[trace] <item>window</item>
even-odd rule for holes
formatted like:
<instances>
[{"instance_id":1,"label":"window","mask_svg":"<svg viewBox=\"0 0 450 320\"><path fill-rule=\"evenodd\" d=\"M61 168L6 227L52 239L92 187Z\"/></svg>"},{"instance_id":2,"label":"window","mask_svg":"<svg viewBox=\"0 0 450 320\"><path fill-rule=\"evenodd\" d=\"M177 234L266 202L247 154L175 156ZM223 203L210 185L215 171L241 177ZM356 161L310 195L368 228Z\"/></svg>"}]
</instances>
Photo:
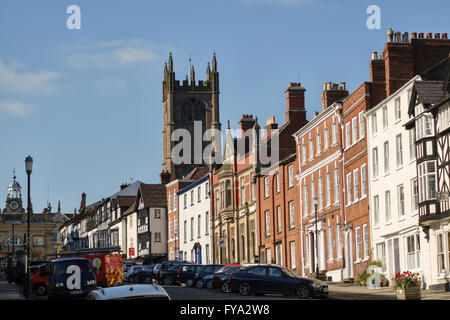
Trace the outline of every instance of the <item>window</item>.
<instances>
[{"instance_id":1,"label":"window","mask_svg":"<svg viewBox=\"0 0 450 320\"><path fill-rule=\"evenodd\" d=\"M279 175L278 171L275 175L276 185L276 191L277 193L280 192L280 184Z\"/></svg>"},{"instance_id":2,"label":"window","mask_svg":"<svg viewBox=\"0 0 450 320\"><path fill-rule=\"evenodd\" d=\"M309 266L310 264L310 247L309 234L307 234L306 233L304 242L305 250L305 266Z\"/></svg>"},{"instance_id":3,"label":"window","mask_svg":"<svg viewBox=\"0 0 450 320\"><path fill-rule=\"evenodd\" d=\"M368 259L369 257L369 241L368 226L369 225L365 224L363 226L363 249L364 259Z\"/></svg>"},{"instance_id":4,"label":"window","mask_svg":"<svg viewBox=\"0 0 450 320\"><path fill-rule=\"evenodd\" d=\"M172 198L171 194L169 194L168 205L168 211L171 212L172 210Z\"/></svg>"},{"instance_id":5,"label":"window","mask_svg":"<svg viewBox=\"0 0 450 320\"><path fill-rule=\"evenodd\" d=\"M192 217L191 220L190 228L191 236L191 242L194 238L194 217Z\"/></svg>"},{"instance_id":6,"label":"window","mask_svg":"<svg viewBox=\"0 0 450 320\"><path fill-rule=\"evenodd\" d=\"M282 263L282 247L281 243L275 246L276 260L276 264L281 265ZM271 268L269 269L274 269L279 270L278 268Z\"/></svg>"},{"instance_id":7,"label":"window","mask_svg":"<svg viewBox=\"0 0 450 320\"><path fill-rule=\"evenodd\" d=\"M384 242L376 245L377 255L378 260L381 261L382 265L382 270L385 271L386 269L386 255L385 248L385 244Z\"/></svg>"},{"instance_id":8,"label":"window","mask_svg":"<svg viewBox=\"0 0 450 320\"><path fill-rule=\"evenodd\" d=\"M388 117L387 106L385 106L387 105L383 106L382 111L382 117L383 129L387 128L388 126Z\"/></svg>"},{"instance_id":9,"label":"window","mask_svg":"<svg viewBox=\"0 0 450 320\"><path fill-rule=\"evenodd\" d=\"M428 113L429 114L425 114L416 120L416 140L419 140L426 137L432 136L434 135L433 120L432 115ZM422 110L423 112L423 106L422 108L421 112ZM418 114L418 112L415 113Z\"/></svg>"},{"instance_id":10,"label":"window","mask_svg":"<svg viewBox=\"0 0 450 320\"><path fill-rule=\"evenodd\" d=\"M161 233L157 232L155 234L155 242L161 242Z\"/></svg>"},{"instance_id":11,"label":"window","mask_svg":"<svg viewBox=\"0 0 450 320\"><path fill-rule=\"evenodd\" d=\"M209 182L206 182L205 187L205 198L208 198L210 190L209 189Z\"/></svg>"},{"instance_id":12,"label":"window","mask_svg":"<svg viewBox=\"0 0 450 320\"><path fill-rule=\"evenodd\" d=\"M403 163L402 143L402 138L400 133L399 135L396 136L396 145L397 163L397 167L401 166Z\"/></svg>"},{"instance_id":13,"label":"window","mask_svg":"<svg viewBox=\"0 0 450 320\"><path fill-rule=\"evenodd\" d=\"M270 214L269 210L266 210L265 213L265 223L266 228L265 230L266 236L270 235Z\"/></svg>"},{"instance_id":14,"label":"window","mask_svg":"<svg viewBox=\"0 0 450 320\"><path fill-rule=\"evenodd\" d=\"M250 175L250 185L251 183L250 192L250 200L253 201L255 200L255 192L254 188L255 188L254 178L254 174L252 172Z\"/></svg>"},{"instance_id":15,"label":"window","mask_svg":"<svg viewBox=\"0 0 450 320\"><path fill-rule=\"evenodd\" d=\"M320 176L318 180L318 207L320 211L323 207L323 191L322 176Z\"/></svg>"},{"instance_id":16,"label":"window","mask_svg":"<svg viewBox=\"0 0 450 320\"><path fill-rule=\"evenodd\" d=\"M187 238L187 222L185 219L184 224L184 241L186 244Z\"/></svg>"},{"instance_id":17,"label":"window","mask_svg":"<svg viewBox=\"0 0 450 320\"><path fill-rule=\"evenodd\" d=\"M315 191L315 181L312 181L311 184L311 189L310 193L311 201L310 199L311 203L311 211L313 214L315 209L314 205Z\"/></svg>"},{"instance_id":18,"label":"window","mask_svg":"<svg viewBox=\"0 0 450 320\"><path fill-rule=\"evenodd\" d=\"M271 250L272 249L268 248L266 250L267 263L271 263L272 261L271 254ZM265 268L264 269L265 271Z\"/></svg>"},{"instance_id":19,"label":"window","mask_svg":"<svg viewBox=\"0 0 450 320\"><path fill-rule=\"evenodd\" d=\"M305 217L307 215L308 201L308 187L309 186L305 185L303 187L303 211Z\"/></svg>"},{"instance_id":20,"label":"window","mask_svg":"<svg viewBox=\"0 0 450 320\"><path fill-rule=\"evenodd\" d=\"M174 223L174 234L176 240L178 233L178 227L177 220L175 220Z\"/></svg>"},{"instance_id":21,"label":"window","mask_svg":"<svg viewBox=\"0 0 450 320\"><path fill-rule=\"evenodd\" d=\"M321 136L319 132L316 136L316 153L319 154L320 154L321 150Z\"/></svg>"},{"instance_id":22,"label":"window","mask_svg":"<svg viewBox=\"0 0 450 320\"><path fill-rule=\"evenodd\" d=\"M328 171L326 174L326 205L327 207L330 206L331 202L330 187L330 174Z\"/></svg>"},{"instance_id":23,"label":"window","mask_svg":"<svg viewBox=\"0 0 450 320\"><path fill-rule=\"evenodd\" d=\"M335 236L336 240L336 255L337 259L341 259L342 257L341 239L340 234L340 224L336 224Z\"/></svg>"},{"instance_id":24,"label":"window","mask_svg":"<svg viewBox=\"0 0 450 320\"><path fill-rule=\"evenodd\" d=\"M269 195L269 178L267 175L264 179L264 195L266 199Z\"/></svg>"},{"instance_id":25,"label":"window","mask_svg":"<svg viewBox=\"0 0 450 320\"><path fill-rule=\"evenodd\" d=\"M359 114L359 139L360 139L364 138L365 134L365 128L364 117L364 113L362 110Z\"/></svg>"},{"instance_id":26,"label":"window","mask_svg":"<svg viewBox=\"0 0 450 320\"><path fill-rule=\"evenodd\" d=\"M177 196L174 190L173 199L173 208L175 212L177 209Z\"/></svg>"},{"instance_id":27,"label":"window","mask_svg":"<svg viewBox=\"0 0 450 320\"><path fill-rule=\"evenodd\" d=\"M386 215L385 220L386 218L386 223L390 222L391 218L391 206L390 191L388 190L386 191L385 192L385 211Z\"/></svg>"},{"instance_id":28,"label":"window","mask_svg":"<svg viewBox=\"0 0 450 320\"><path fill-rule=\"evenodd\" d=\"M241 177L240 180L240 198L241 202L240 200L241 205L244 205L245 203L245 182L244 177Z\"/></svg>"},{"instance_id":29,"label":"window","mask_svg":"<svg viewBox=\"0 0 450 320\"><path fill-rule=\"evenodd\" d=\"M290 201L289 204L289 227L292 228L294 227L294 201Z\"/></svg>"},{"instance_id":30,"label":"window","mask_svg":"<svg viewBox=\"0 0 450 320\"><path fill-rule=\"evenodd\" d=\"M313 140L311 137L309 140L309 159L312 159L314 154L313 151Z\"/></svg>"},{"instance_id":31,"label":"window","mask_svg":"<svg viewBox=\"0 0 450 320\"><path fill-rule=\"evenodd\" d=\"M334 171L334 200L335 204L339 202L340 201L339 196L339 168L335 168Z\"/></svg>"},{"instance_id":32,"label":"window","mask_svg":"<svg viewBox=\"0 0 450 320\"><path fill-rule=\"evenodd\" d=\"M401 112L400 97L399 97L394 100L395 106L395 118L396 120L400 120L401 116Z\"/></svg>"},{"instance_id":33,"label":"window","mask_svg":"<svg viewBox=\"0 0 450 320\"><path fill-rule=\"evenodd\" d=\"M194 204L194 190L191 190L190 194L191 206Z\"/></svg>"},{"instance_id":34,"label":"window","mask_svg":"<svg viewBox=\"0 0 450 320\"><path fill-rule=\"evenodd\" d=\"M295 268L296 270L296 262L295 245L295 241L291 241L290 244L290 250L291 266L290 268L294 270Z\"/></svg>"},{"instance_id":35,"label":"window","mask_svg":"<svg viewBox=\"0 0 450 320\"><path fill-rule=\"evenodd\" d=\"M353 117L355 118L352 118L352 144L356 143L358 138L357 121L357 117Z\"/></svg>"},{"instance_id":36,"label":"window","mask_svg":"<svg viewBox=\"0 0 450 320\"><path fill-rule=\"evenodd\" d=\"M345 142L345 147L348 148L350 147L351 141L350 123L351 122L347 122L345 126L346 137Z\"/></svg>"},{"instance_id":37,"label":"window","mask_svg":"<svg viewBox=\"0 0 450 320\"><path fill-rule=\"evenodd\" d=\"M362 245L360 227L358 227L355 229L356 247L356 262L360 261L361 259L361 243Z\"/></svg>"},{"instance_id":38,"label":"window","mask_svg":"<svg viewBox=\"0 0 450 320\"><path fill-rule=\"evenodd\" d=\"M305 163L306 161L306 157L307 159L306 154L306 146L303 142L302 147L302 163Z\"/></svg>"},{"instance_id":39,"label":"window","mask_svg":"<svg viewBox=\"0 0 450 320\"><path fill-rule=\"evenodd\" d=\"M374 178L378 177L378 151L377 147L376 147L372 149L372 158L373 172L373 176Z\"/></svg>"},{"instance_id":40,"label":"window","mask_svg":"<svg viewBox=\"0 0 450 320\"><path fill-rule=\"evenodd\" d=\"M333 260L333 253L332 236L332 227L330 226L328 226L328 233L327 231L328 239L328 260Z\"/></svg>"},{"instance_id":41,"label":"window","mask_svg":"<svg viewBox=\"0 0 450 320\"><path fill-rule=\"evenodd\" d=\"M372 120L372 135L375 135L377 132L377 119L376 114L373 114L371 118Z\"/></svg>"},{"instance_id":42,"label":"window","mask_svg":"<svg viewBox=\"0 0 450 320\"><path fill-rule=\"evenodd\" d=\"M419 191L419 203L427 200L436 199L436 170L435 161L428 161L421 163L418 167Z\"/></svg>"},{"instance_id":43,"label":"window","mask_svg":"<svg viewBox=\"0 0 450 320\"><path fill-rule=\"evenodd\" d=\"M328 130L329 129L325 127L324 132L324 150L326 150L328 148L329 144Z\"/></svg>"},{"instance_id":44,"label":"window","mask_svg":"<svg viewBox=\"0 0 450 320\"><path fill-rule=\"evenodd\" d=\"M412 197L412 208L413 210L417 210L418 209L419 195L418 185L417 178L415 178L411 181Z\"/></svg>"},{"instance_id":45,"label":"window","mask_svg":"<svg viewBox=\"0 0 450 320\"><path fill-rule=\"evenodd\" d=\"M347 187L346 192L347 202L347 206L351 205L352 189L351 173L348 173L346 176L346 185Z\"/></svg>"},{"instance_id":46,"label":"window","mask_svg":"<svg viewBox=\"0 0 450 320\"><path fill-rule=\"evenodd\" d=\"M210 264L210 259L209 257L210 255L209 250L210 252L209 245L210 244L206 244L206 263L207 265Z\"/></svg>"},{"instance_id":47,"label":"window","mask_svg":"<svg viewBox=\"0 0 450 320\"><path fill-rule=\"evenodd\" d=\"M367 178L366 168L366 164L364 164L360 167L361 171L361 198L365 198L367 195L367 186L366 182Z\"/></svg>"},{"instance_id":48,"label":"window","mask_svg":"<svg viewBox=\"0 0 450 320\"><path fill-rule=\"evenodd\" d=\"M202 237L201 236L201 215L198 215L198 223L197 230L198 238Z\"/></svg>"},{"instance_id":49,"label":"window","mask_svg":"<svg viewBox=\"0 0 450 320\"><path fill-rule=\"evenodd\" d=\"M404 192L404 188L403 184L397 187L398 193L398 203L399 217L401 217L405 215L405 203Z\"/></svg>"},{"instance_id":50,"label":"window","mask_svg":"<svg viewBox=\"0 0 450 320\"><path fill-rule=\"evenodd\" d=\"M199 203L201 200L201 188L200 185L197 189L197 197L198 195L197 200Z\"/></svg>"},{"instance_id":51,"label":"window","mask_svg":"<svg viewBox=\"0 0 450 320\"><path fill-rule=\"evenodd\" d=\"M377 195L375 196L374 197L373 213L374 219L374 225L377 226L379 225L379 196Z\"/></svg>"},{"instance_id":52,"label":"window","mask_svg":"<svg viewBox=\"0 0 450 320\"><path fill-rule=\"evenodd\" d=\"M281 232L282 227L281 214L281 207L279 206L277 206L277 231L278 233Z\"/></svg>"},{"instance_id":53,"label":"window","mask_svg":"<svg viewBox=\"0 0 450 320\"><path fill-rule=\"evenodd\" d=\"M168 233L169 240L172 240L173 238L172 222L170 220L168 226L169 235Z\"/></svg>"},{"instance_id":54,"label":"window","mask_svg":"<svg viewBox=\"0 0 450 320\"><path fill-rule=\"evenodd\" d=\"M205 215L205 235L208 235L209 233L209 222L210 218L209 216L209 212L206 212Z\"/></svg>"},{"instance_id":55,"label":"window","mask_svg":"<svg viewBox=\"0 0 450 320\"><path fill-rule=\"evenodd\" d=\"M438 273L444 273L445 271L445 260L444 251L443 234L438 234L436 238L437 240L437 249L438 269Z\"/></svg>"},{"instance_id":56,"label":"window","mask_svg":"<svg viewBox=\"0 0 450 320\"><path fill-rule=\"evenodd\" d=\"M359 184L358 169L355 169L353 172L353 179L354 187L353 185L354 191L354 201L357 201L359 198Z\"/></svg>"},{"instance_id":57,"label":"window","mask_svg":"<svg viewBox=\"0 0 450 320\"><path fill-rule=\"evenodd\" d=\"M37 246L43 246L44 244L44 237L42 236L34 236L34 245Z\"/></svg>"},{"instance_id":58,"label":"window","mask_svg":"<svg viewBox=\"0 0 450 320\"><path fill-rule=\"evenodd\" d=\"M332 143L333 145L337 143L337 127L336 122L333 122L332 125Z\"/></svg>"},{"instance_id":59,"label":"window","mask_svg":"<svg viewBox=\"0 0 450 320\"><path fill-rule=\"evenodd\" d=\"M293 165L290 165L288 168L288 186L289 188L292 187L294 183L293 182L293 177L294 179L293 172Z\"/></svg>"},{"instance_id":60,"label":"window","mask_svg":"<svg viewBox=\"0 0 450 320\"><path fill-rule=\"evenodd\" d=\"M188 207L187 206L187 194L184 194L184 208Z\"/></svg>"},{"instance_id":61,"label":"window","mask_svg":"<svg viewBox=\"0 0 450 320\"><path fill-rule=\"evenodd\" d=\"M161 217L161 210L159 209L155 209L154 212L154 218L156 219L160 219Z\"/></svg>"},{"instance_id":62,"label":"window","mask_svg":"<svg viewBox=\"0 0 450 320\"><path fill-rule=\"evenodd\" d=\"M386 141L384 143L384 174L389 173L389 143L390 142Z\"/></svg>"},{"instance_id":63,"label":"window","mask_svg":"<svg viewBox=\"0 0 450 320\"><path fill-rule=\"evenodd\" d=\"M409 130L409 148L410 160L414 160L416 157L415 137L415 128Z\"/></svg>"},{"instance_id":64,"label":"window","mask_svg":"<svg viewBox=\"0 0 450 320\"><path fill-rule=\"evenodd\" d=\"M406 238L407 246L407 261L408 269L411 270L415 269L420 267L420 257L419 259L420 251L420 239L419 235L411 235Z\"/></svg>"}]
</instances>

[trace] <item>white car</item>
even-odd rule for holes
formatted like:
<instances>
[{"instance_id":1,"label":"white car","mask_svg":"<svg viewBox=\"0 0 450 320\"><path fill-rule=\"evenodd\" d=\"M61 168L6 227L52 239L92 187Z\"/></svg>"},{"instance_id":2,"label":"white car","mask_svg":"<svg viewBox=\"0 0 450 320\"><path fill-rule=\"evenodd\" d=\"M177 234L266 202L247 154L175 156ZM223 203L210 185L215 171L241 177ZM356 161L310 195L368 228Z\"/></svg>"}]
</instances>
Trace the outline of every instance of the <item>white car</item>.
<instances>
[{"instance_id":1,"label":"white car","mask_svg":"<svg viewBox=\"0 0 450 320\"><path fill-rule=\"evenodd\" d=\"M138 272L139 270L143 268L143 265L133 265L135 266L131 266L128 270L124 272L124 277L125 281L128 281L132 279L128 278L134 273Z\"/></svg>"},{"instance_id":2,"label":"white car","mask_svg":"<svg viewBox=\"0 0 450 320\"><path fill-rule=\"evenodd\" d=\"M156 284L133 284L131 285L126 285L103 288L98 287L98 288L90 292L87 297L88 300L171 300L169 296L165 290L160 286Z\"/></svg>"}]
</instances>

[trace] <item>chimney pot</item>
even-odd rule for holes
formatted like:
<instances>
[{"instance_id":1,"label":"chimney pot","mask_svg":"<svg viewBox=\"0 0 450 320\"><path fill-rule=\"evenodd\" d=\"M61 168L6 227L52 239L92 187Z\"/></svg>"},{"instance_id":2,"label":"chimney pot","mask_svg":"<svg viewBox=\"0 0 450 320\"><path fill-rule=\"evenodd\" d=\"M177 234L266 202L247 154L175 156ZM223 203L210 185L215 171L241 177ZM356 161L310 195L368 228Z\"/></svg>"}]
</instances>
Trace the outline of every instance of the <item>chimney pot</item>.
<instances>
[{"instance_id":1,"label":"chimney pot","mask_svg":"<svg viewBox=\"0 0 450 320\"><path fill-rule=\"evenodd\" d=\"M345 82L341 82L339 85L339 89L342 90L346 90L346 83Z\"/></svg>"},{"instance_id":2,"label":"chimney pot","mask_svg":"<svg viewBox=\"0 0 450 320\"><path fill-rule=\"evenodd\" d=\"M409 39L408 32L403 32L402 37L402 41L405 43L409 42Z\"/></svg>"},{"instance_id":3,"label":"chimney pot","mask_svg":"<svg viewBox=\"0 0 450 320\"><path fill-rule=\"evenodd\" d=\"M435 39L440 39L440 33L435 33Z\"/></svg>"},{"instance_id":4,"label":"chimney pot","mask_svg":"<svg viewBox=\"0 0 450 320\"><path fill-rule=\"evenodd\" d=\"M442 39L447 39L447 33L442 33Z\"/></svg>"},{"instance_id":5,"label":"chimney pot","mask_svg":"<svg viewBox=\"0 0 450 320\"><path fill-rule=\"evenodd\" d=\"M417 38L417 33L415 32L414 31L411 35L411 39Z\"/></svg>"},{"instance_id":6,"label":"chimney pot","mask_svg":"<svg viewBox=\"0 0 450 320\"><path fill-rule=\"evenodd\" d=\"M372 60L377 60L378 58L378 53L376 52L372 52Z\"/></svg>"},{"instance_id":7,"label":"chimney pot","mask_svg":"<svg viewBox=\"0 0 450 320\"><path fill-rule=\"evenodd\" d=\"M424 33L419 33L419 37L421 40L424 36Z\"/></svg>"},{"instance_id":8,"label":"chimney pot","mask_svg":"<svg viewBox=\"0 0 450 320\"><path fill-rule=\"evenodd\" d=\"M390 27L387 32L388 42L389 43L393 41L393 31Z\"/></svg>"},{"instance_id":9,"label":"chimney pot","mask_svg":"<svg viewBox=\"0 0 450 320\"><path fill-rule=\"evenodd\" d=\"M401 32L395 32L395 42L400 43L401 41Z\"/></svg>"},{"instance_id":10,"label":"chimney pot","mask_svg":"<svg viewBox=\"0 0 450 320\"><path fill-rule=\"evenodd\" d=\"M427 39L432 39L432 34L433 33L429 32L427 34Z\"/></svg>"}]
</instances>

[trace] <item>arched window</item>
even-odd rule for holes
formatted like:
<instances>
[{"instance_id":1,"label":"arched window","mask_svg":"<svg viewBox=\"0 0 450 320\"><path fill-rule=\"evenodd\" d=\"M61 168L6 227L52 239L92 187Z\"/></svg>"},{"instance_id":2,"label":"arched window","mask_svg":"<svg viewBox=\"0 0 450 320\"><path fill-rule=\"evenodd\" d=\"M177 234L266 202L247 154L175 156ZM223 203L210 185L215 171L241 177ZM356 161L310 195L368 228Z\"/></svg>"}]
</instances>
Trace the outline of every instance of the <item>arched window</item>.
<instances>
[{"instance_id":1,"label":"arched window","mask_svg":"<svg viewBox=\"0 0 450 320\"><path fill-rule=\"evenodd\" d=\"M183 119L186 121L201 121L205 119L205 107L204 103L196 99L189 99L184 102L183 107Z\"/></svg>"}]
</instances>

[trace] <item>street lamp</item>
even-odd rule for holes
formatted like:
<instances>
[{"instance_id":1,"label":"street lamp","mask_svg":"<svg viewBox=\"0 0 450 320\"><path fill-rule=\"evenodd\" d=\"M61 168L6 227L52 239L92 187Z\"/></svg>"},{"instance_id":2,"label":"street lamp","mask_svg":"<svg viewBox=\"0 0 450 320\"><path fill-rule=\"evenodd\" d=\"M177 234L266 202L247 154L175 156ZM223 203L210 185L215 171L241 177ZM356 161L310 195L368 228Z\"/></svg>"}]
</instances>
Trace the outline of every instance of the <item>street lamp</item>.
<instances>
[{"instance_id":1,"label":"street lamp","mask_svg":"<svg viewBox=\"0 0 450 320\"><path fill-rule=\"evenodd\" d=\"M315 210L315 249L317 258L316 259L316 277L318 280L319 276L319 270L318 261L319 257L318 246L318 232L317 228L318 224L317 215L317 206L318 202L316 197L313 198L313 203Z\"/></svg>"},{"instance_id":2,"label":"street lamp","mask_svg":"<svg viewBox=\"0 0 450 320\"><path fill-rule=\"evenodd\" d=\"M25 160L25 165L26 171L28 178L28 192L27 215L27 256L26 263L25 267L26 267L25 271L27 276L27 282L26 287L27 285L26 296L27 300L31 299L30 298L31 288L31 276L29 271L30 255L30 230L31 212L31 208L30 185L30 178L32 171L33 164L33 160L31 156L28 156Z\"/></svg>"}]
</instances>

